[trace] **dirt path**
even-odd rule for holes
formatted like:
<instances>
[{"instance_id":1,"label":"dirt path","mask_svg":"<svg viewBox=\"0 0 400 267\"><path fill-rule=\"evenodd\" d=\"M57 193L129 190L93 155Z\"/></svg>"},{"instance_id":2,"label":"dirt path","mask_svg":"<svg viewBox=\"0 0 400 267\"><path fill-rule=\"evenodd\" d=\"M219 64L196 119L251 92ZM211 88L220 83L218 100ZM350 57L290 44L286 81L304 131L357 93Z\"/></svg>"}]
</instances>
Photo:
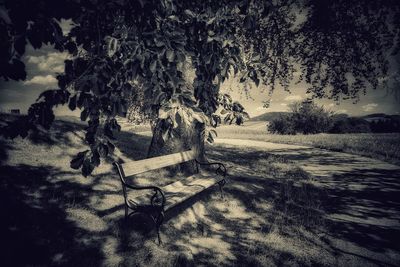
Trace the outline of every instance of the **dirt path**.
<instances>
[{"instance_id":1,"label":"dirt path","mask_svg":"<svg viewBox=\"0 0 400 267\"><path fill-rule=\"evenodd\" d=\"M377 160L364 157L303 146L235 139L216 139L216 145L222 144L230 146L245 146L250 147L286 157L294 161L305 170L310 173L327 192L327 200L325 204L326 215L329 228L329 232L325 234L325 241L336 254L337 266L400 266L400 167Z\"/></svg>"}]
</instances>

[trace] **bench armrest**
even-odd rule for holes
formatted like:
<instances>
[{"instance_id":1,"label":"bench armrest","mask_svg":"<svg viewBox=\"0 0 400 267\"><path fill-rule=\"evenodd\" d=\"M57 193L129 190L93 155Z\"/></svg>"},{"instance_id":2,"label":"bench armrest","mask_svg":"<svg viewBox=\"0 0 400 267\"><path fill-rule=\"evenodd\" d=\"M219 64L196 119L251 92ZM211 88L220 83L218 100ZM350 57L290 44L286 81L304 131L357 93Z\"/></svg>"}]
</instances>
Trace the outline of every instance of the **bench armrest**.
<instances>
[{"instance_id":1,"label":"bench armrest","mask_svg":"<svg viewBox=\"0 0 400 267\"><path fill-rule=\"evenodd\" d=\"M227 174L227 170L224 164L219 162L201 162L196 159L197 160L195 160L198 165L202 165L211 166L216 165L219 167L215 170L216 172L216 174L221 175L225 177Z\"/></svg>"},{"instance_id":2,"label":"bench armrest","mask_svg":"<svg viewBox=\"0 0 400 267\"><path fill-rule=\"evenodd\" d=\"M116 161L114 164L117 168L119 175L120 180L122 184L124 200L125 200L125 204L128 205L126 188L128 188L134 190L154 190L154 194L151 198L151 204L152 206L161 205L162 209L165 207L166 201L165 195L161 189L160 187L154 186L143 186L133 185L126 182L124 178L125 176L121 166ZM161 195L161 203L157 203L160 199L158 198L158 194L160 194Z\"/></svg>"},{"instance_id":3,"label":"bench armrest","mask_svg":"<svg viewBox=\"0 0 400 267\"><path fill-rule=\"evenodd\" d=\"M152 206L156 206L160 205L160 206L164 207L166 203L166 200L165 195L161 188L160 188L156 186L135 186L125 183L123 185L128 188L134 190L153 190L154 192L153 196L151 198L151 204ZM157 202L159 201L158 194L162 195L161 196L161 203Z\"/></svg>"}]
</instances>

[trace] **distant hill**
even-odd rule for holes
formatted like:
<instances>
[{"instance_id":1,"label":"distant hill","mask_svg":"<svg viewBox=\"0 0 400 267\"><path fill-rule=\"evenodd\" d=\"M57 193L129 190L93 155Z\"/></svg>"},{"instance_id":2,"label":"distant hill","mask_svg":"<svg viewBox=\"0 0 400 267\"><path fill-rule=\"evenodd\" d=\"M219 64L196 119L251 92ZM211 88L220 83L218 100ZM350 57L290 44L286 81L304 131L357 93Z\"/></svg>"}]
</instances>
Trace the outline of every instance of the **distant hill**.
<instances>
[{"instance_id":1,"label":"distant hill","mask_svg":"<svg viewBox=\"0 0 400 267\"><path fill-rule=\"evenodd\" d=\"M383 117L388 116L387 114L383 113L372 113L374 114L370 114L362 116L362 118L366 118L377 117Z\"/></svg>"},{"instance_id":2,"label":"distant hill","mask_svg":"<svg viewBox=\"0 0 400 267\"><path fill-rule=\"evenodd\" d=\"M383 121L392 120L398 120L400 119L400 115L389 115L382 113L373 113L375 114L370 114L363 116L359 117L369 122Z\"/></svg>"},{"instance_id":3,"label":"distant hill","mask_svg":"<svg viewBox=\"0 0 400 267\"><path fill-rule=\"evenodd\" d=\"M274 119L281 117L282 115L289 114L289 112L266 112L266 113L256 116L250 119L250 121L272 121Z\"/></svg>"}]
</instances>

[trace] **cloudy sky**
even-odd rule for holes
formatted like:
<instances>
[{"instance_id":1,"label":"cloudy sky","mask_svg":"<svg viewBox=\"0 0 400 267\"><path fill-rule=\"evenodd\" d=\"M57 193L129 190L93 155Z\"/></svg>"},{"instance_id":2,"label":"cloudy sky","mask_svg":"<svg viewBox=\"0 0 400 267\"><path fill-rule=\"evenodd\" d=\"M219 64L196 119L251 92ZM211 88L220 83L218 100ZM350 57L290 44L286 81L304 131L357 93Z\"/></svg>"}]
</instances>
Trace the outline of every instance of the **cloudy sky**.
<instances>
[{"instance_id":1,"label":"cloudy sky","mask_svg":"<svg viewBox=\"0 0 400 267\"><path fill-rule=\"evenodd\" d=\"M268 89L262 87L258 88L254 85L253 85L249 96L242 92L243 85L239 84L234 78L225 83L222 87L222 92L228 92L234 99L239 101L246 109L252 117L266 112L279 111L288 111L288 104L295 101L299 101L308 97L306 93L306 84L293 84L290 88L290 93L286 92L278 85L270 98L268 96ZM337 113L346 113L350 115L357 116L373 113L400 114L400 99L386 89L383 88L375 90L367 90L367 95L360 95L360 100L356 103L352 100L342 100L338 103L332 100L326 99L321 99L315 101L319 104L322 105L326 108ZM271 98L269 108L264 108L262 103Z\"/></svg>"},{"instance_id":2,"label":"cloudy sky","mask_svg":"<svg viewBox=\"0 0 400 267\"><path fill-rule=\"evenodd\" d=\"M26 80L18 82L12 81L6 82L0 79L0 108L5 111L12 109L20 109L24 114L29 107L43 90L56 88L57 82L54 76L64 71L64 66L63 61L69 56L65 53L60 53L49 46L45 46L39 50L35 50L31 47L27 45L27 51L23 59L26 65L28 75ZM256 116L269 111L287 111L288 106L291 102L300 100L306 98L305 89L305 84L300 84L292 85L290 94L278 86L275 90L272 96L269 108L263 108L263 102L269 99L267 88L261 87L257 88L253 85L249 96L243 93L243 84L239 84L236 79L230 79L222 85L222 91L230 93L234 99L242 103L251 116ZM352 100L342 101L339 103L335 103L331 100L318 100L317 102L338 113L347 113L355 116L373 113L400 114L400 99L389 93L384 89L368 90L367 95L361 97L360 101L354 105ZM79 115L79 111L71 112L65 107L59 107L55 109L56 115ZM398 68L391 72L398 77Z\"/></svg>"}]
</instances>

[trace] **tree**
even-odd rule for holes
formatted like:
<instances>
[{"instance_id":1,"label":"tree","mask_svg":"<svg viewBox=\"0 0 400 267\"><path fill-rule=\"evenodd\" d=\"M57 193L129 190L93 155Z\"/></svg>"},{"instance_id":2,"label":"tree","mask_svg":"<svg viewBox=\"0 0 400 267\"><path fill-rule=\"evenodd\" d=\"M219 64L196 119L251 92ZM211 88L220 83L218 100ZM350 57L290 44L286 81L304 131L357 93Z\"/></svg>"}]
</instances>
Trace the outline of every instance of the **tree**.
<instances>
[{"instance_id":1,"label":"tree","mask_svg":"<svg viewBox=\"0 0 400 267\"><path fill-rule=\"evenodd\" d=\"M371 132L371 128L369 122L361 118L349 117L351 118L345 118L341 120L337 120L329 131L331 133L367 133Z\"/></svg>"},{"instance_id":2,"label":"tree","mask_svg":"<svg viewBox=\"0 0 400 267\"><path fill-rule=\"evenodd\" d=\"M59 0L5 0L0 21L1 42L0 76L6 79L24 79L26 75L21 59L28 41L35 48L40 48L43 42L53 44L60 51L67 50L74 58L65 61L65 72L57 76L58 88L42 93L38 101L32 105L26 118L2 131L9 136L24 135L38 127L49 128L54 117L52 110L54 105L67 104L73 110L77 107L81 109L81 119L88 122L85 138L91 149L78 154L71 163L72 168L81 168L84 175L89 174L100 162L100 156L105 156L114 150L112 131L121 129L114 116L126 116L129 104L127 100L142 94L144 100L136 110L145 117L156 118L150 155L180 148L197 147L200 154L203 154L204 139L212 137L212 132L206 127L218 107L219 87L230 75L240 75L240 81L268 85L272 93L278 81L287 91L297 69L301 73L300 78L310 84L308 91L315 97L326 97L338 100L342 98L357 98L368 83L375 89L388 70L388 63L385 52L392 49L395 54L399 51L400 10L396 0L358 1L339 0L327 3L317 0L287 1L237 0L232 1L126 0ZM75 25L68 36L63 36L56 19L72 19ZM190 60L195 76L191 82L185 79L183 65Z\"/></svg>"},{"instance_id":3,"label":"tree","mask_svg":"<svg viewBox=\"0 0 400 267\"><path fill-rule=\"evenodd\" d=\"M332 113L324 109L324 107L316 104L312 101L308 100L296 102L290 104L290 113L286 115L272 121L269 125L268 130L273 133L288 134L294 134L298 133L307 134L314 134L323 132L327 132L332 126Z\"/></svg>"}]
</instances>

